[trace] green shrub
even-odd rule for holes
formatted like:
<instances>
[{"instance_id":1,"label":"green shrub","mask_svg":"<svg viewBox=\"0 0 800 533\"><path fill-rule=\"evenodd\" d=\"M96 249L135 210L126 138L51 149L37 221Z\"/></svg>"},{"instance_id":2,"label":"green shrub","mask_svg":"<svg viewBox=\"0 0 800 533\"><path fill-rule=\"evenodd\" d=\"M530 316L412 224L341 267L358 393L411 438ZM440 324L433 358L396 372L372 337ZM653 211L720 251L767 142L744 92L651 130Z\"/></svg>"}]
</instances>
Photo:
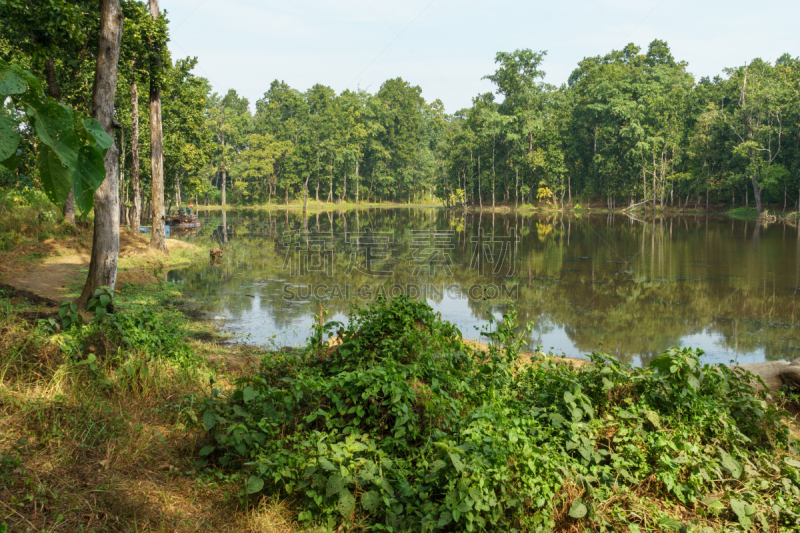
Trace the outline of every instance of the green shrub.
<instances>
[{"instance_id":1,"label":"green shrub","mask_svg":"<svg viewBox=\"0 0 800 533\"><path fill-rule=\"evenodd\" d=\"M759 215L756 208L740 207L733 209L729 210L725 213L730 217L740 219L757 219Z\"/></svg>"},{"instance_id":2,"label":"green shrub","mask_svg":"<svg viewBox=\"0 0 800 533\"><path fill-rule=\"evenodd\" d=\"M242 472L243 493L282 492L299 503L299 520L333 529L342 523L380 531L549 531L565 521L583 519L607 531L631 529L654 522L666 529L682 523L661 509L696 506L699 523L729 519L744 527L763 519L790 529L800 524L800 463L790 457L789 431L781 422L782 412L754 394L749 377L720 366L700 365L700 351L673 349L656 359L649 368L631 368L601 355L592 355L594 364L579 370L545 361L520 366L514 313L509 313L489 336L493 343L488 352L472 351L461 342L459 331L424 304L403 297L379 302L352 314L348 325L340 330L342 345L330 348L322 342L323 330L339 327L334 322L318 329L302 352L264 358L257 373L239 381L232 391L213 390L198 413L211 439L200 451L201 463ZM671 503L632 510L641 495Z\"/></svg>"}]
</instances>

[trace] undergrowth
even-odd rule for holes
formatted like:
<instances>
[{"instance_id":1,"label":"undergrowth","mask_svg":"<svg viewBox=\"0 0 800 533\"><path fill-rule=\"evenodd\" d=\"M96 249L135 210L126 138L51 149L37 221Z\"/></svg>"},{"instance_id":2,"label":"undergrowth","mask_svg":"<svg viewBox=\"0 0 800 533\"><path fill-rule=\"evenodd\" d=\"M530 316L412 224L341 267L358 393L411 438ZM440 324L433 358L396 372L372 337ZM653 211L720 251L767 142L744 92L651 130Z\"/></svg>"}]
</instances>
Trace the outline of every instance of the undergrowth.
<instances>
[{"instance_id":1,"label":"undergrowth","mask_svg":"<svg viewBox=\"0 0 800 533\"><path fill-rule=\"evenodd\" d=\"M753 376L721 366L701 365L697 351L670 349L646 368L632 368L596 353L592 364L580 369L542 359L522 365L513 312L486 335L493 341L488 352L474 351L462 344L459 331L424 304L402 297L353 311L348 326L332 323L317 327L305 349L264 359L257 371L240 379L233 388L214 388L196 415L209 440L200 452L202 466L241 479L242 497L260 492L292 500L302 523L332 531L713 531L797 531L800 526L800 467L796 446L783 422L784 413L751 387ZM325 332L341 327L338 347L322 342Z\"/></svg>"},{"instance_id":2,"label":"undergrowth","mask_svg":"<svg viewBox=\"0 0 800 533\"><path fill-rule=\"evenodd\" d=\"M756 208L742 207L732 209L728 210L725 214L733 218L753 220L758 219L759 215Z\"/></svg>"},{"instance_id":3,"label":"undergrowth","mask_svg":"<svg viewBox=\"0 0 800 533\"><path fill-rule=\"evenodd\" d=\"M194 473L194 456L201 434L190 427L193 413L211 378L224 382L228 378L207 361L206 355L219 351L212 345L191 340L196 331L203 329L156 299L175 296L149 289L114 299L118 312L88 321L86 325L61 328L68 323L52 308L31 307L23 297L0 290L0 524L6 523L10 532L191 531L257 531L261 524L269 524L273 532L293 531L293 522L278 500L265 500L251 510L241 508L232 486L224 480L198 480Z\"/></svg>"},{"instance_id":4,"label":"undergrowth","mask_svg":"<svg viewBox=\"0 0 800 533\"><path fill-rule=\"evenodd\" d=\"M72 225L65 223L62 215L40 190L31 188L11 189L0 189L0 248L0 252L6 252L21 244L35 244L51 238L62 238L75 235L78 230Z\"/></svg>"}]
</instances>

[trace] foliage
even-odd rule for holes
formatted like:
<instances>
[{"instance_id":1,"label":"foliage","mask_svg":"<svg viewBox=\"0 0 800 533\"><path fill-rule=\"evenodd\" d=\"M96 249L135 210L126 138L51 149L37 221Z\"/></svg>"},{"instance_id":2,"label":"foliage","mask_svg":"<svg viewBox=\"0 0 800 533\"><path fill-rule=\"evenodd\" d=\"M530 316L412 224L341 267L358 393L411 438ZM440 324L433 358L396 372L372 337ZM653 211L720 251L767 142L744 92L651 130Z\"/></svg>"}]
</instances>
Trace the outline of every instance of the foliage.
<instances>
[{"instance_id":1,"label":"foliage","mask_svg":"<svg viewBox=\"0 0 800 533\"><path fill-rule=\"evenodd\" d=\"M265 491L288 495L301 506L300 520L336 529L337 524L365 527L378 531L548 531L567 520L585 519L592 526L634 531L653 522L669 527L698 529L708 523L738 522L741 528L770 523L787 531L800 525L800 469L780 410L752 392L751 376L720 366L700 365L698 351L671 349L646 368L636 370L599 354L592 356L593 364L581 370L543 360L522 366L513 312L486 335L492 341L486 352L469 350L461 341L459 331L424 304L402 297L353 311L348 325L338 330L341 344L331 347L322 342L322 325L302 352L265 357L257 373L239 380L233 390L213 389L198 413L211 441L199 451L204 463L244 472L243 495ZM699 502L690 524L669 512L676 506L691 507ZM638 505L641 496L662 504Z\"/></svg>"},{"instance_id":2,"label":"foliage","mask_svg":"<svg viewBox=\"0 0 800 533\"><path fill-rule=\"evenodd\" d=\"M39 144L38 166L42 187L50 200L57 205L62 205L74 187L76 205L85 214L93 208L94 192L105 179L105 167L103 159L113 141L96 120L76 115L71 108L45 95L40 84L30 72L0 60L0 99L10 97L13 107L9 110L0 107L0 163L12 170L17 167L20 152L18 148L22 137L20 127L30 129L29 134L34 136Z\"/></svg>"},{"instance_id":3,"label":"foliage","mask_svg":"<svg viewBox=\"0 0 800 533\"><path fill-rule=\"evenodd\" d=\"M3 230L0 234L0 251L7 251L21 244L38 243L51 238L67 239L76 233L76 229L72 226L64 223L59 211L39 188L19 186L11 189L0 190L0 226Z\"/></svg>"}]
</instances>

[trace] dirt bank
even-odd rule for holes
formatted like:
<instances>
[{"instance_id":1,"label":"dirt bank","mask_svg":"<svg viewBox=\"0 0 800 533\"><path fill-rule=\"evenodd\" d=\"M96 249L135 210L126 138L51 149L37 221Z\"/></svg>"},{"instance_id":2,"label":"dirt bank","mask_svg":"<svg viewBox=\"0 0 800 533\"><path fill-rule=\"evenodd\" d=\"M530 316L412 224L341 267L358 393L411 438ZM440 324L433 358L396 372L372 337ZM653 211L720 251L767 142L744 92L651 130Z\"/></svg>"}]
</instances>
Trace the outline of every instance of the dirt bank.
<instances>
[{"instance_id":1,"label":"dirt bank","mask_svg":"<svg viewBox=\"0 0 800 533\"><path fill-rule=\"evenodd\" d=\"M67 299L70 286L82 281L91 258L91 248L85 246L86 238L77 238L59 242L54 239L49 239L36 245L27 245L19 246L10 252L0 254L0 281L17 289L25 290L48 299L60 302ZM149 248L149 240L128 230L122 230L120 236L120 270L118 274L118 285L151 283L158 280L154 273L159 271L172 262L170 256ZM197 249L193 244L168 238L167 245L171 252L185 252Z\"/></svg>"}]
</instances>

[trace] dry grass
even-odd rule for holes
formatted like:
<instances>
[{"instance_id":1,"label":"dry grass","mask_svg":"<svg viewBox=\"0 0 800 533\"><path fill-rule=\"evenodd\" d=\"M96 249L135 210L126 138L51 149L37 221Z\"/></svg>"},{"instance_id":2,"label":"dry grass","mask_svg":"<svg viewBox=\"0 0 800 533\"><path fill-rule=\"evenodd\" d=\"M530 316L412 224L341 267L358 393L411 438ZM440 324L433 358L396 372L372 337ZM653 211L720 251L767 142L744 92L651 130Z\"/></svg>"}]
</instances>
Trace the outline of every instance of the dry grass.
<instances>
[{"instance_id":1,"label":"dry grass","mask_svg":"<svg viewBox=\"0 0 800 533\"><path fill-rule=\"evenodd\" d=\"M92 375L87 368L67 363L58 346L59 335L48 338L36 333L32 324L20 318L20 313L34 312L17 298L0 300L0 506L0 518L13 532L144 531L196 531L289 532L297 530L294 518L284 503L272 500L243 504L238 497L239 485L224 479L205 478L193 470L196 450L206 436L190 423L194 396L207 390L210 376L224 383L237 377L232 373L218 374L213 365L185 368L160 359L148 363L149 374L124 375L102 362L98 375ZM208 354L222 351L213 343L193 342L195 348Z\"/></svg>"}]
</instances>

